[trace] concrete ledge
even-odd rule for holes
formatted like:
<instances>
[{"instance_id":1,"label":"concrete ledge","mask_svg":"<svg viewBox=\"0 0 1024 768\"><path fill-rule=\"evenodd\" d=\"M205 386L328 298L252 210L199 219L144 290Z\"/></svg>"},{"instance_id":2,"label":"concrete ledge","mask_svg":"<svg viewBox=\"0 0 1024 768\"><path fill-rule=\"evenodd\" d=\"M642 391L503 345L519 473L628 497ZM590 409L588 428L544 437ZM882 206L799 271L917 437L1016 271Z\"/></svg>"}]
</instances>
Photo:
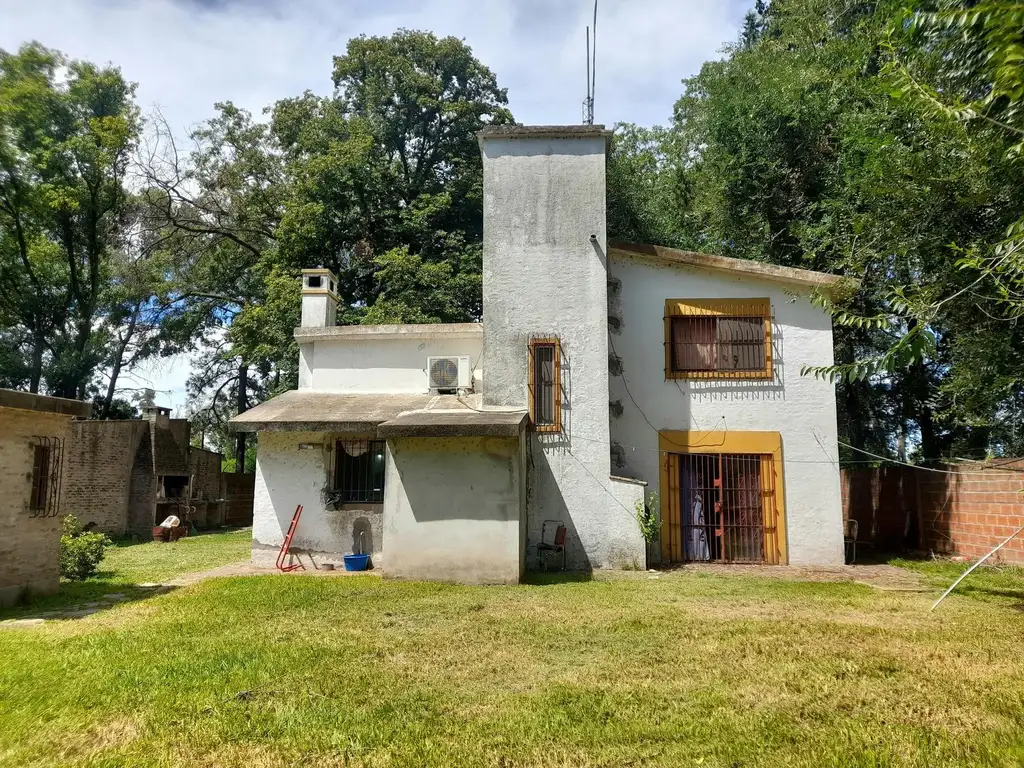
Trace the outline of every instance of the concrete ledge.
<instances>
[{"instance_id":1,"label":"concrete ledge","mask_svg":"<svg viewBox=\"0 0 1024 768\"><path fill-rule=\"evenodd\" d=\"M69 399L47 396L26 392L4 389L0 389L0 407L60 414L77 417L86 418L90 415L92 407L91 403Z\"/></svg>"},{"instance_id":2,"label":"concrete ledge","mask_svg":"<svg viewBox=\"0 0 1024 768\"><path fill-rule=\"evenodd\" d=\"M505 124L488 126L477 132L477 136L480 141L491 138L576 138L601 137L610 138L613 132L607 129L602 124L592 125L536 125Z\"/></svg>"},{"instance_id":3,"label":"concrete ledge","mask_svg":"<svg viewBox=\"0 0 1024 768\"><path fill-rule=\"evenodd\" d=\"M325 327L302 327L294 329L293 336L299 344L331 340L358 341L374 341L390 339L425 338L483 338L483 325L478 323L455 323L449 324L358 325Z\"/></svg>"},{"instance_id":4,"label":"concrete ledge","mask_svg":"<svg viewBox=\"0 0 1024 768\"><path fill-rule=\"evenodd\" d=\"M385 438L433 437L517 437L525 428L528 415L525 411L507 412L486 412L470 410L452 411L427 410L404 413L389 421L380 424L377 429L378 436Z\"/></svg>"}]
</instances>

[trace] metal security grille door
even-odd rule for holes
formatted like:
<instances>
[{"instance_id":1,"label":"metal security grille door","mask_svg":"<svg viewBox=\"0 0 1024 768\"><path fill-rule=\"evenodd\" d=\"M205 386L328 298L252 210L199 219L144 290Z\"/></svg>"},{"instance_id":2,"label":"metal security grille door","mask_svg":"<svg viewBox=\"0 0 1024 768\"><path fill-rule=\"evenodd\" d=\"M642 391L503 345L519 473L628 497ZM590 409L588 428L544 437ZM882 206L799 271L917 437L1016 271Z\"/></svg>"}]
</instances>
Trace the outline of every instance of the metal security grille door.
<instances>
[{"instance_id":1,"label":"metal security grille door","mask_svg":"<svg viewBox=\"0 0 1024 768\"><path fill-rule=\"evenodd\" d=\"M780 562L778 539L778 512L776 505L774 457L770 454L672 454L668 455L668 502L665 509L670 560L674 562L715 562L776 564Z\"/></svg>"}]
</instances>

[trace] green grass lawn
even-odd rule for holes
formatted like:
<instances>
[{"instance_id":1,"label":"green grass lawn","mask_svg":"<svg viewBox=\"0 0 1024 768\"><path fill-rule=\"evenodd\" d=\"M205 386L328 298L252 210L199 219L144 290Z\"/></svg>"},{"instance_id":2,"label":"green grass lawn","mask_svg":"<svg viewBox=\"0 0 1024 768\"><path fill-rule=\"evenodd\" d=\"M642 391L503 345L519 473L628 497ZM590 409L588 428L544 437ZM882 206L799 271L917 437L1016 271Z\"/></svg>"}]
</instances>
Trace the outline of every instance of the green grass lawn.
<instances>
[{"instance_id":1,"label":"green grass lawn","mask_svg":"<svg viewBox=\"0 0 1024 768\"><path fill-rule=\"evenodd\" d=\"M249 559L251 544L251 530L245 529L186 537L174 543L151 542L139 543L128 540L117 540L109 547L96 575L82 582L62 581L59 595L30 598L26 604L0 613L0 619L29 615L45 610L52 610L74 606L93 601L108 593L137 594L137 584L158 582L191 572L196 572Z\"/></svg>"},{"instance_id":2,"label":"green grass lawn","mask_svg":"<svg viewBox=\"0 0 1024 768\"><path fill-rule=\"evenodd\" d=\"M1016 598L1024 602L1024 568L1017 566L997 566L989 565L990 560L977 569L957 587L956 593L984 599L995 600L1003 597ZM895 559L890 561L894 565L912 570L923 575L928 583L940 588L939 595L943 592L972 565L974 561L964 562L955 562L947 559L925 560L903 559Z\"/></svg>"},{"instance_id":3,"label":"green grass lawn","mask_svg":"<svg viewBox=\"0 0 1024 768\"><path fill-rule=\"evenodd\" d=\"M927 613L934 594L880 591L856 584L821 584L737 576L681 573L491 589L391 582L372 577L257 576L212 580L83 618L0 632L0 764L23 766L603 766L1016 766L1024 762L1024 616L1021 596L989 592L954 595L936 613ZM166 573L170 563L144 565L141 558L122 561L136 574Z\"/></svg>"}]
</instances>

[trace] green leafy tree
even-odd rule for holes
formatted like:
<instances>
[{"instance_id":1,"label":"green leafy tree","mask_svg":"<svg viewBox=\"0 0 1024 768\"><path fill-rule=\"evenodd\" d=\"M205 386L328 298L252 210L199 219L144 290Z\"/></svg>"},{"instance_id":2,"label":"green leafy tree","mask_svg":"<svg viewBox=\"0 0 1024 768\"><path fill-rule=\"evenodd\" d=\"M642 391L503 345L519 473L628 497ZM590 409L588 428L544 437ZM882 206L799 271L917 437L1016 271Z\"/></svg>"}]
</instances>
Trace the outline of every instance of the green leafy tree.
<instances>
[{"instance_id":1,"label":"green leafy tree","mask_svg":"<svg viewBox=\"0 0 1024 768\"><path fill-rule=\"evenodd\" d=\"M661 127L648 128L622 122L616 126L607 165L607 225L610 238L627 242L650 243L681 247L693 247L696 224L690 215L692 197L683 160L675 148L675 135Z\"/></svg>"},{"instance_id":2,"label":"green leafy tree","mask_svg":"<svg viewBox=\"0 0 1024 768\"><path fill-rule=\"evenodd\" d=\"M278 328L267 328L268 339L258 344L252 338L252 323L235 326L236 320L259 314L268 303L268 275L273 275L277 256L277 232L287 188L283 162L266 123L255 122L249 113L229 103L217 104L218 114L190 133L191 149L184 151L165 122L157 118L143 152L143 231L150 249L165 262L172 277L161 300L160 342L163 353L197 352L201 358L188 387L196 410L208 412L219 425L279 388L294 385L295 364L288 346L273 348L269 340L281 337ZM245 464L247 437L241 433L234 439L239 471Z\"/></svg>"},{"instance_id":3,"label":"green leafy tree","mask_svg":"<svg viewBox=\"0 0 1024 768\"><path fill-rule=\"evenodd\" d=\"M334 59L335 94L325 99L309 94L279 102L273 112L273 131L288 161L289 173L294 182L278 232L282 262L294 268L323 264L339 274L342 303L338 322L410 322L471 320L481 315L482 169L475 133L486 125L511 122L505 90L498 87L494 74L474 57L470 48L455 38L438 38L429 33L403 30L389 37L359 37L350 41L345 55Z\"/></svg>"},{"instance_id":4,"label":"green leafy tree","mask_svg":"<svg viewBox=\"0 0 1024 768\"><path fill-rule=\"evenodd\" d=\"M1 356L6 382L38 392L43 384L50 393L67 397L85 397L97 369L106 358L112 327L118 323L105 299L112 259L122 246L128 223L129 198L124 182L139 126L133 85L125 81L117 68L100 68L85 61L69 60L58 52L30 42L15 53L0 51L0 317L4 317L3 341L18 353Z\"/></svg>"}]
</instances>

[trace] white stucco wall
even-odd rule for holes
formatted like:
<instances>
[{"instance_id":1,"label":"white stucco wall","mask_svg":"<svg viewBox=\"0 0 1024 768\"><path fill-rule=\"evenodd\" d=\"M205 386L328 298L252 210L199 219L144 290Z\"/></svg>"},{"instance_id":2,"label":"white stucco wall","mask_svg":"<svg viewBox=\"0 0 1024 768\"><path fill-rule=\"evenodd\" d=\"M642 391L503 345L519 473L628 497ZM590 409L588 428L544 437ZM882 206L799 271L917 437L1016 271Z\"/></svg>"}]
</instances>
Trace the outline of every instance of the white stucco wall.
<instances>
[{"instance_id":1,"label":"white stucco wall","mask_svg":"<svg viewBox=\"0 0 1024 768\"><path fill-rule=\"evenodd\" d=\"M355 393L428 393L428 380L426 362L428 356L468 356L475 371L475 388L479 388L482 336L461 335L456 337L386 337L376 336L334 339L300 344L300 388Z\"/></svg>"},{"instance_id":2,"label":"white stucco wall","mask_svg":"<svg viewBox=\"0 0 1024 768\"><path fill-rule=\"evenodd\" d=\"M406 438L388 440L388 459L385 481L384 549L388 564L387 577L481 584L518 582L523 568L521 497L523 468L519 438Z\"/></svg>"},{"instance_id":3,"label":"white stucco wall","mask_svg":"<svg viewBox=\"0 0 1024 768\"><path fill-rule=\"evenodd\" d=\"M327 463L331 455L324 447L332 444L337 436L320 433L290 432L261 432L259 436L254 498L252 560L256 565L273 566L297 505L302 504L304 508L292 546L308 569L326 561L342 566L342 555L356 551L355 530L366 530L363 541L366 551L371 553L374 567L382 568L382 504L348 505L344 510L327 510L322 503L321 492L327 480Z\"/></svg>"},{"instance_id":4,"label":"white stucco wall","mask_svg":"<svg viewBox=\"0 0 1024 768\"><path fill-rule=\"evenodd\" d=\"M485 405L527 407L528 340L534 336L555 336L561 339L564 402L561 435L531 435L528 538L532 566L544 519L561 520L568 527L570 564L573 568L643 566L645 549L632 510L643 489L610 480L609 444L605 179L605 139L599 135L567 138L484 138L484 242L483 297L484 307L483 398Z\"/></svg>"},{"instance_id":5,"label":"white stucco wall","mask_svg":"<svg viewBox=\"0 0 1024 768\"><path fill-rule=\"evenodd\" d=\"M806 289L774 282L687 267L659 265L643 260L613 255L611 267L609 315L619 320L619 327L611 333L611 342L622 363L623 376L610 377L611 402L622 407L622 416L611 418L611 438L616 445L613 473L646 479L650 491L659 488L658 435L632 403L623 383L658 430L740 430L780 432L782 437L788 553L790 564L839 564L843 562L842 520L838 458L835 391L833 384L800 374L801 366L829 365L834 360L830 317L810 302ZM706 380L702 381L665 380L664 307L665 299L770 297L775 316L773 331L775 379L771 381Z\"/></svg>"},{"instance_id":6,"label":"white stucco wall","mask_svg":"<svg viewBox=\"0 0 1024 768\"><path fill-rule=\"evenodd\" d=\"M301 305L300 326L305 327L324 327L335 326L336 320L337 298L332 294L327 293L325 289L312 290L304 289L302 294ZM325 275L324 280L328 279Z\"/></svg>"}]
</instances>

